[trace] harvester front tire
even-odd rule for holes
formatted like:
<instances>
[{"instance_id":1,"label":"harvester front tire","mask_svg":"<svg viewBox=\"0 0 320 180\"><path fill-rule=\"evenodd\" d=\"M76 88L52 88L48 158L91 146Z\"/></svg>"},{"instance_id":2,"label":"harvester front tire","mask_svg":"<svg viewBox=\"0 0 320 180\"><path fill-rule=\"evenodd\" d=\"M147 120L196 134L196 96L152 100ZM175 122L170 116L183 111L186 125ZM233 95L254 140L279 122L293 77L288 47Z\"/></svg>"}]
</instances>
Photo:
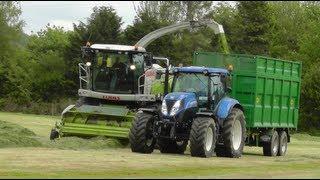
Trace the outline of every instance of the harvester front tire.
<instances>
[{"instance_id":1,"label":"harvester front tire","mask_svg":"<svg viewBox=\"0 0 320 180\"><path fill-rule=\"evenodd\" d=\"M214 119L210 117L196 117L193 122L192 125L190 135L190 146L191 156L198 157L207 157L205 158L211 157L215 154L214 153L216 142L216 128Z\"/></svg>"},{"instance_id":2,"label":"harvester front tire","mask_svg":"<svg viewBox=\"0 0 320 180\"><path fill-rule=\"evenodd\" d=\"M154 116L150 114L144 113L137 113L135 117L131 129L130 127L129 139L130 145L132 152L144 153L146 154L151 153L153 152L156 141L152 134L153 128Z\"/></svg>"},{"instance_id":3,"label":"harvester front tire","mask_svg":"<svg viewBox=\"0 0 320 180\"><path fill-rule=\"evenodd\" d=\"M159 149L161 153L167 153L180 154L184 154L185 151L188 144L188 142L187 140L185 141L178 142L174 140L161 138L159 140L158 138L158 143Z\"/></svg>"},{"instance_id":4,"label":"harvester front tire","mask_svg":"<svg viewBox=\"0 0 320 180\"><path fill-rule=\"evenodd\" d=\"M244 115L242 110L241 110L237 108L233 108L223 124L222 131L222 136L224 144L222 145L217 145L216 151L216 155L220 157L224 157L237 158L241 157L245 143L246 135L246 124Z\"/></svg>"},{"instance_id":5,"label":"harvester front tire","mask_svg":"<svg viewBox=\"0 0 320 180\"><path fill-rule=\"evenodd\" d=\"M276 155L281 156L285 156L285 155L287 151L287 146L288 140L287 133L286 131L282 131L280 132L279 147L278 154Z\"/></svg>"},{"instance_id":6,"label":"harvester front tire","mask_svg":"<svg viewBox=\"0 0 320 180\"><path fill-rule=\"evenodd\" d=\"M272 134L270 142L268 142L264 143L263 148L263 152L264 156L277 156L279 149L279 136L277 131L275 129Z\"/></svg>"}]
</instances>

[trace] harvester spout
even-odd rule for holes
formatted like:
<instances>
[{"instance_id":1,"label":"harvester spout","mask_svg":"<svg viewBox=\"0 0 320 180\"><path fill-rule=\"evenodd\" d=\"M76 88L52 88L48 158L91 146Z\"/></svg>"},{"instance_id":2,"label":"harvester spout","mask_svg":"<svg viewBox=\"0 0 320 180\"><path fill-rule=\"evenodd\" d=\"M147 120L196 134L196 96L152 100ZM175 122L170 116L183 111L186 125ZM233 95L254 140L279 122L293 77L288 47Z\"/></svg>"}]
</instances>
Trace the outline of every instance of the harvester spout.
<instances>
[{"instance_id":1,"label":"harvester spout","mask_svg":"<svg viewBox=\"0 0 320 180\"><path fill-rule=\"evenodd\" d=\"M139 40L135 45L135 46L139 46L145 48L151 43L155 40L165 35L173 33L177 31L185 29L189 29L191 31L195 31L199 28L204 26L208 26L209 28L213 29L215 34L219 35L219 42L222 53L223 52L227 54L229 53L229 50L223 27L222 25L212 20L206 20L202 21L191 21L183 22L167 26L156 30L148 34Z\"/></svg>"}]
</instances>

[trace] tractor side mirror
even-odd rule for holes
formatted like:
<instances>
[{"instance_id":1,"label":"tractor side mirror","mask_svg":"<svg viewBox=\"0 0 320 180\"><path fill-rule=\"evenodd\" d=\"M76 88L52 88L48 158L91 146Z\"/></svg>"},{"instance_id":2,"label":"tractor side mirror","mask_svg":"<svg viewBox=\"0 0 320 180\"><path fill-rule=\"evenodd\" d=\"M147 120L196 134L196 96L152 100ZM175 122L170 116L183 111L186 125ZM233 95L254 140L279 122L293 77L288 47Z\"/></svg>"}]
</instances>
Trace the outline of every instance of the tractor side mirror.
<instances>
[{"instance_id":1,"label":"tractor side mirror","mask_svg":"<svg viewBox=\"0 0 320 180\"><path fill-rule=\"evenodd\" d=\"M232 91L231 87L227 87L227 93L231 93Z\"/></svg>"}]
</instances>

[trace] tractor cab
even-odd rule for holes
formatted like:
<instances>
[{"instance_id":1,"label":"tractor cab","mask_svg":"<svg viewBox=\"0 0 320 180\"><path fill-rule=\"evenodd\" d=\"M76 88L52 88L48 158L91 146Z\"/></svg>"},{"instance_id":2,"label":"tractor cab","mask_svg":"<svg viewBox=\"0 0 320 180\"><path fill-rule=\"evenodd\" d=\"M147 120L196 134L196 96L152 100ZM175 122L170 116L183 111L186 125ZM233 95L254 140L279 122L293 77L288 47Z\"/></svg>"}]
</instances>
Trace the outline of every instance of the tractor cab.
<instances>
[{"instance_id":1,"label":"tractor cab","mask_svg":"<svg viewBox=\"0 0 320 180\"><path fill-rule=\"evenodd\" d=\"M193 106L197 108L192 108L193 111L212 111L217 105L220 100L228 94L230 81L229 78L229 74L228 70L220 68L216 68L194 67L185 67L175 68L173 71L173 77L174 75L172 86L171 93L167 95L164 99L162 106L162 113L164 117L171 118L183 118L183 116L179 116L179 113Z\"/></svg>"}]
</instances>

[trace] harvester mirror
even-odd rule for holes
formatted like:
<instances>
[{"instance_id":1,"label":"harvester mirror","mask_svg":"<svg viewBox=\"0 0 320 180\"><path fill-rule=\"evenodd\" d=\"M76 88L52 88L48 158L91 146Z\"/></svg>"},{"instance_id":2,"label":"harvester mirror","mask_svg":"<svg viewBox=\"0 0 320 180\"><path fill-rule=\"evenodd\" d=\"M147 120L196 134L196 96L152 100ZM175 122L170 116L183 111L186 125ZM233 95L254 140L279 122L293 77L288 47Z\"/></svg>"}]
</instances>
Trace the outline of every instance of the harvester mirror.
<instances>
[{"instance_id":1,"label":"harvester mirror","mask_svg":"<svg viewBox=\"0 0 320 180\"><path fill-rule=\"evenodd\" d=\"M231 87L227 87L226 91L228 92L226 93L231 93L232 91Z\"/></svg>"},{"instance_id":2,"label":"harvester mirror","mask_svg":"<svg viewBox=\"0 0 320 180\"><path fill-rule=\"evenodd\" d=\"M151 54L149 53L148 53L144 55L145 57L145 62L146 66L150 67L151 65L152 67L153 62L153 58Z\"/></svg>"}]
</instances>

